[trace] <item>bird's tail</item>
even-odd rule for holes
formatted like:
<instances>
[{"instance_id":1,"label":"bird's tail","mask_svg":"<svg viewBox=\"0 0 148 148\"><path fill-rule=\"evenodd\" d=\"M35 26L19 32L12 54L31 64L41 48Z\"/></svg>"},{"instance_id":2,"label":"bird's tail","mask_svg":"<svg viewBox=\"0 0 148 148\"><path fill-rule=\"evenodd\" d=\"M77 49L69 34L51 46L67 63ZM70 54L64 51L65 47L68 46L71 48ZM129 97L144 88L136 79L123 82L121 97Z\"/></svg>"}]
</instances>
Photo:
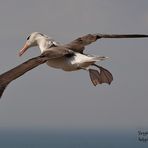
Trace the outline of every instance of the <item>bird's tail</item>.
<instances>
[{"instance_id":1,"label":"bird's tail","mask_svg":"<svg viewBox=\"0 0 148 148\"><path fill-rule=\"evenodd\" d=\"M8 85L0 85L0 100L2 96L2 95L4 91L7 86Z\"/></svg>"}]
</instances>

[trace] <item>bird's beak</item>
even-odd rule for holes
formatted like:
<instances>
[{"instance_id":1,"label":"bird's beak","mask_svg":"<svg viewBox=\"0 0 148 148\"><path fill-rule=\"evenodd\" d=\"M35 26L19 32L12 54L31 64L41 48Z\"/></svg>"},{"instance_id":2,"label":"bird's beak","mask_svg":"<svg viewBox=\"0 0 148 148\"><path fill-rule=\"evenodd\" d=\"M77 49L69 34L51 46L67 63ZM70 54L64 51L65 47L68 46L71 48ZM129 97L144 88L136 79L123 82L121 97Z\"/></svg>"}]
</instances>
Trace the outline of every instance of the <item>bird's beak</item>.
<instances>
[{"instance_id":1,"label":"bird's beak","mask_svg":"<svg viewBox=\"0 0 148 148\"><path fill-rule=\"evenodd\" d=\"M29 46L26 42L24 46L19 52L19 56L21 56L29 47Z\"/></svg>"}]
</instances>

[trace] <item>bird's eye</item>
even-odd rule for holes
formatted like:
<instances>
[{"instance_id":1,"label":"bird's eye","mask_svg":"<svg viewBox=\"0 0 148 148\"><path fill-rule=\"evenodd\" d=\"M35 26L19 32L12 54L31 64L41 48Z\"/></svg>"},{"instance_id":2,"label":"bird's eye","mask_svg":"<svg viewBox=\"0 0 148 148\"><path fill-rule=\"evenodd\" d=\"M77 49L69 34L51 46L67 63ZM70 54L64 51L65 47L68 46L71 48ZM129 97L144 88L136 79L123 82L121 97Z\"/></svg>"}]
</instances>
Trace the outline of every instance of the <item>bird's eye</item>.
<instances>
[{"instance_id":1,"label":"bird's eye","mask_svg":"<svg viewBox=\"0 0 148 148\"><path fill-rule=\"evenodd\" d=\"M28 36L27 39L28 41L30 38L30 36Z\"/></svg>"}]
</instances>

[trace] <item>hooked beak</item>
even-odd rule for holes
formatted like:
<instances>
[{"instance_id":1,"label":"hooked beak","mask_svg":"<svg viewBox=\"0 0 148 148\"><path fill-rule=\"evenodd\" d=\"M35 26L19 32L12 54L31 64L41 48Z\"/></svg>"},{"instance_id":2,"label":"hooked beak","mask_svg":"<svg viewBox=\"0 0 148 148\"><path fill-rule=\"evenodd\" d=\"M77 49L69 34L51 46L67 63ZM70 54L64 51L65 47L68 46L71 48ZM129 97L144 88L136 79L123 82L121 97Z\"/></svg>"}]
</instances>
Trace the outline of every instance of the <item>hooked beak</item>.
<instances>
[{"instance_id":1,"label":"hooked beak","mask_svg":"<svg viewBox=\"0 0 148 148\"><path fill-rule=\"evenodd\" d=\"M19 56L21 56L29 47L29 46L26 42L24 46L19 52Z\"/></svg>"}]
</instances>

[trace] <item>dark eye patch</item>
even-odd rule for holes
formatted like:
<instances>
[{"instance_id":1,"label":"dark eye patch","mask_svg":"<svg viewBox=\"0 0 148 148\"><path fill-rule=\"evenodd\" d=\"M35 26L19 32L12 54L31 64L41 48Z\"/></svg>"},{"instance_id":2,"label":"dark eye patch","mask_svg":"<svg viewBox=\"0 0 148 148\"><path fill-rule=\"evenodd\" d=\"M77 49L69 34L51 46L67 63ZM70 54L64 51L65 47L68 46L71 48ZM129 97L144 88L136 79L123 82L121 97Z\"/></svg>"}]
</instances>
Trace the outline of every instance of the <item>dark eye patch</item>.
<instances>
[{"instance_id":1,"label":"dark eye patch","mask_svg":"<svg viewBox=\"0 0 148 148\"><path fill-rule=\"evenodd\" d=\"M27 39L28 41L30 38L30 36L28 36Z\"/></svg>"}]
</instances>

